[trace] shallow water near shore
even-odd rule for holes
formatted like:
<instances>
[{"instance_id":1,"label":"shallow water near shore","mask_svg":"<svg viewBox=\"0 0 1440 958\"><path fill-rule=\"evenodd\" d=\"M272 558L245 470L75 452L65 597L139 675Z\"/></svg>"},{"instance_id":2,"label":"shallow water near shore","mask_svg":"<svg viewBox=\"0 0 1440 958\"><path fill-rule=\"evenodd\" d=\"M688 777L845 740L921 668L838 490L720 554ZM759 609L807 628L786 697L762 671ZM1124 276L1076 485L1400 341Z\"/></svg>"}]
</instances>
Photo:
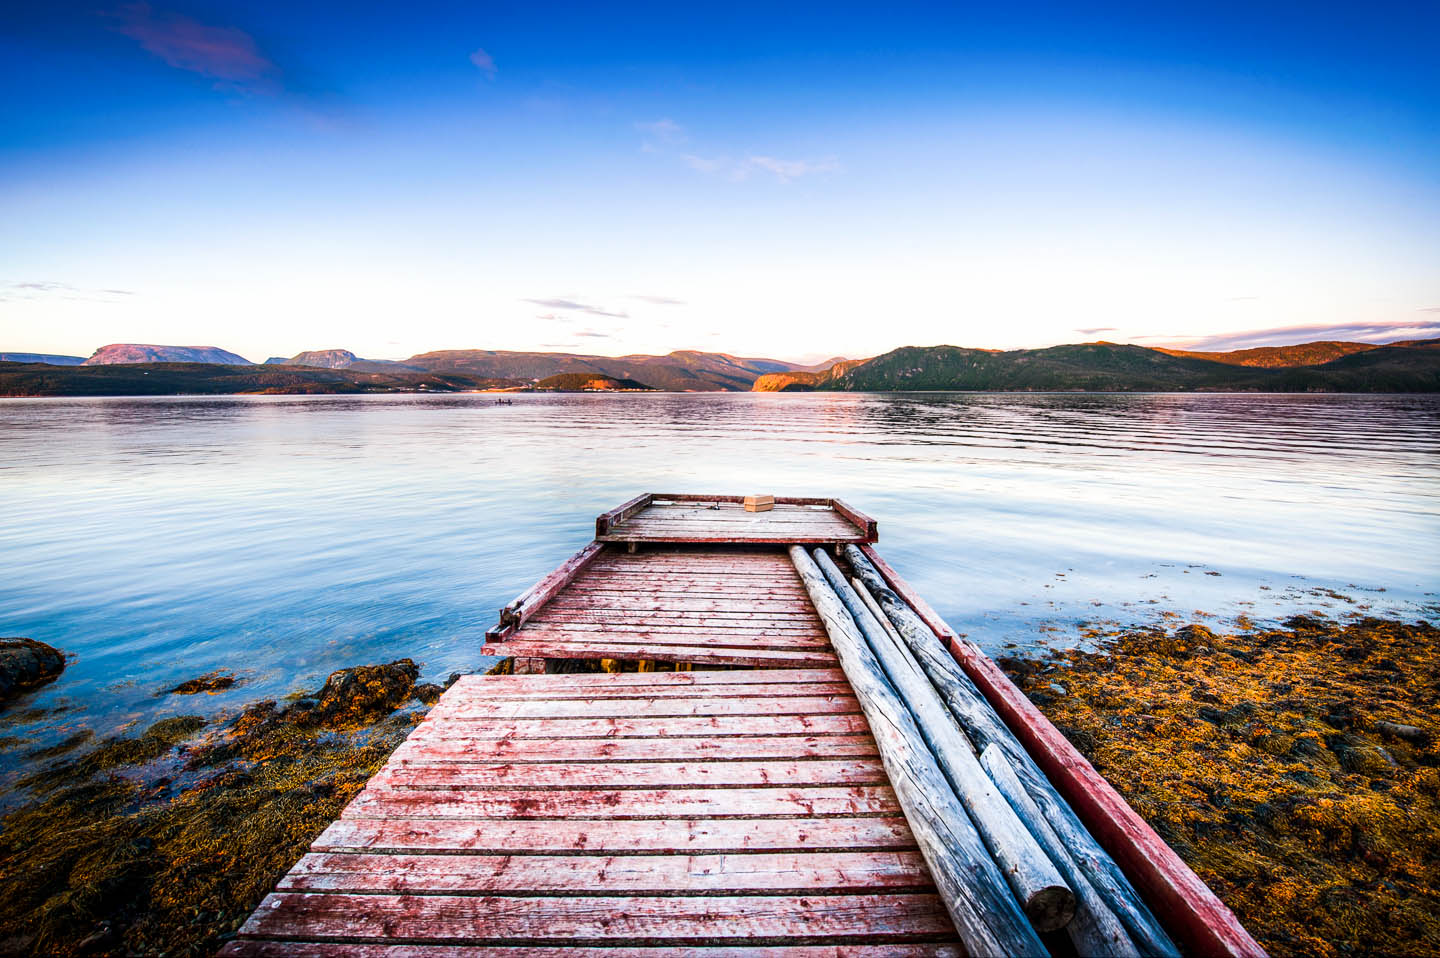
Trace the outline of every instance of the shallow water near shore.
<instances>
[{"instance_id":1,"label":"shallow water near shore","mask_svg":"<svg viewBox=\"0 0 1440 958\"><path fill-rule=\"evenodd\" d=\"M1275 620L1301 611L1435 619L1440 581L1440 397L1013 394L518 395L505 407L488 396L252 397L2 401L0 413L0 633L44 640L74 656L60 680L0 712L0 785L13 778L31 750L89 728L101 735L178 713L210 714L312 685L337 668L410 656L423 665L425 681L488 664L478 651L497 608L590 539L595 515L644 490L841 496L880 520L880 550L953 625L991 651L1077 642L1094 623L1144 624L1166 616L1194 621ZM215 695L159 695L185 679L221 668L233 670L238 684Z\"/></svg>"}]
</instances>

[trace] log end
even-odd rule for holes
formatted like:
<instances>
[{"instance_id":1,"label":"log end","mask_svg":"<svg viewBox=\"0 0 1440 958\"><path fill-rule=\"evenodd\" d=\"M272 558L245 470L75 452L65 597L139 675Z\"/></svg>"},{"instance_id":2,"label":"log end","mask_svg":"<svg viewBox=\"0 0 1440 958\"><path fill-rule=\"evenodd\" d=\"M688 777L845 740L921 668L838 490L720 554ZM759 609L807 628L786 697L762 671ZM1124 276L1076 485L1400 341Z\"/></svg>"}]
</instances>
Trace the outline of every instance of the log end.
<instances>
[{"instance_id":1,"label":"log end","mask_svg":"<svg viewBox=\"0 0 1440 958\"><path fill-rule=\"evenodd\" d=\"M1033 893L1024 904L1024 911L1035 929L1041 934L1062 929L1073 919L1076 909L1076 896L1066 885L1051 885L1040 889Z\"/></svg>"}]
</instances>

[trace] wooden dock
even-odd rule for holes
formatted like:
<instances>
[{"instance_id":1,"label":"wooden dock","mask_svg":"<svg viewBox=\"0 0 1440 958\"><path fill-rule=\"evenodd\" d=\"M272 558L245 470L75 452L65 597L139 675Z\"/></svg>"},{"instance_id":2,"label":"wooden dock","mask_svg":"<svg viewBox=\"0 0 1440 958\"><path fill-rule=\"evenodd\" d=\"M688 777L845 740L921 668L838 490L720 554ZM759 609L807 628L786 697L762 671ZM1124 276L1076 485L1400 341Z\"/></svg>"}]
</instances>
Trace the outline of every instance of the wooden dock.
<instances>
[{"instance_id":1,"label":"wooden dock","mask_svg":"<svg viewBox=\"0 0 1440 958\"><path fill-rule=\"evenodd\" d=\"M769 512L745 512L741 497L646 494L597 518L595 540L505 607L482 652L506 658L509 674L465 676L453 685L383 768L258 907L221 955L407 958L571 955L961 956L964 949L887 774L860 703L786 546L859 544L908 601L914 595L868 546L877 539L876 521L835 499L782 499ZM1198 953L1261 955L1225 908L1148 828L978 651L957 639L917 596L915 607L1010 721L1036 726L1016 733L1054 753L1038 757L1061 788L1099 793L1092 831L1111 837L1149 895L1179 911L1171 920Z\"/></svg>"},{"instance_id":2,"label":"wooden dock","mask_svg":"<svg viewBox=\"0 0 1440 958\"><path fill-rule=\"evenodd\" d=\"M309 941L304 954L330 954L318 944L455 944L534 948L746 946L749 954L806 945L885 945L879 949L819 950L814 954L956 954L953 931L895 800L854 696L838 669L808 669L569 675L471 676L458 682L248 921L227 955L291 954L291 943Z\"/></svg>"}]
</instances>

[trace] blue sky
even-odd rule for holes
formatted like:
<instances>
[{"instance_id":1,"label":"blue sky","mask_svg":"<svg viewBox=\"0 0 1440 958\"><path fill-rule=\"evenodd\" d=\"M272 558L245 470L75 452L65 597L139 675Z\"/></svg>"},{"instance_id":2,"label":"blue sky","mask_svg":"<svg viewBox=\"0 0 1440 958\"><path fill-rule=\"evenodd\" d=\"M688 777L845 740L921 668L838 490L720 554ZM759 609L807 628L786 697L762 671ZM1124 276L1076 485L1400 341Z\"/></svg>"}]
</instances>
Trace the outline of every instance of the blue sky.
<instances>
[{"instance_id":1,"label":"blue sky","mask_svg":"<svg viewBox=\"0 0 1440 958\"><path fill-rule=\"evenodd\" d=\"M55 0L9 16L0 54L0 349L84 354L112 341L218 345L255 359L332 346L390 359L433 348L541 348L614 354L696 348L791 358L874 354L902 344L1037 346L1097 338L1218 348L1324 338L1393 339L1440 334L1440 5L1043 4L914 6L661 6L146 2L108 5Z\"/></svg>"}]
</instances>

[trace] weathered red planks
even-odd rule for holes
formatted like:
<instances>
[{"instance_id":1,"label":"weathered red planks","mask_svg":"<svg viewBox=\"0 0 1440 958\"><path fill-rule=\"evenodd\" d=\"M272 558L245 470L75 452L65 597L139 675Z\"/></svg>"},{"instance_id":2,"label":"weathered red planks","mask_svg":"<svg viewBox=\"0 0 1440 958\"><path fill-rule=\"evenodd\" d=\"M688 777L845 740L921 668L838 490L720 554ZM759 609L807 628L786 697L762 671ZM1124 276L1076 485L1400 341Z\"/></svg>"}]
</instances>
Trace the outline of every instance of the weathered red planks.
<instances>
[{"instance_id":1,"label":"weathered red planks","mask_svg":"<svg viewBox=\"0 0 1440 958\"><path fill-rule=\"evenodd\" d=\"M755 514L744 511L741 496L694 496L676 497L653 494L641 496L597 519L596 540L624 542L713 542L717 543L874 542L877 534L874 520L838 500L776 497L774 509Z\"/></svg>"},{"instance_id":2,"label":"weathered red planks","mask_svg":"<svg viewBox=\"0 0 1440 958\"><path fill-rule=\"evenodd\" d=\"M343 818L331 824L312 846L313 851L469 853L522 855L535 854L691 854L711 852L802 852L914 850L915 840L902 816L838 818L741 818L710 820L605 820L581 817L560 821L546 820L482 821Z\"/></svg>"},{"instance_id":3,"label":"weathered red planks","mask_svg":"<svg viewBox=\"0 0 1440 958\"><path fill-rule=\"evenodd\" d=\"M903 852L752 853L697 855L533 855L473 855L312 853L304 857L277 886L279 891L385 892L395 894L431 893L536 895L573 894L575 890L603 888L606 894L744 893L801 894L844 886L852 892L894 889L927 891L931 881L919 853Z\"/></svg>"},{"instance_id":4,"label":"weathered red planks","mask_svg":"<svg viewBox=\"0 0 1440 958\"><path fill-rule=\"evenodd\" d=\"M836 937L875 942L899 936L947 937L953 934L948 916L935 894L767 896L596 896L538 897L356 894L348 895L277 892L267 898L240 930L251 936L378 939L393 938L414 942L450 940L531 943L540 938L584 944L611 942L703 943L781 938L820 939Z\"/></svg>"},{"instance_id":5,"label":"weathered red planks","mask_svg":"<svg viewBox=\"0 0 1440 958\"><path fill-rule=\"evenodd\" d=\"M399 750L256 911L224 954L343 953L381 943L391 949L438 948L443 955L575 953L576 947L602 954L705 954L728 945L727 955L954 955L955 935L883 771L859 707L837 668L799 670L466 677L453 686Z\"/></svg>"},{"instance_id":6,"label":"weathered red planks","mask_svg":"<svg viewBox=\"0 0 1440 958\"><path fill-rule=\"evenodd\" d=\"M687 738L683 737L591 739L409 740L392 755L392 762L402 764L475 763L478 754L487 760L511 763L581 762L622 764L648 760L731 761L737 759L812 759L875 756L875 747L868 735L741 736Z\"/></svg>"},{"instance_id":7,"label":"weathered red planks","mask_svg":"<svg viewBox=\"0 0 1440 958\"><path fill-rule=\"evenodd\" d=\"M1167 927L1191 953L1209 955L1260 958L1266 954L1229 909L1132 808L982 651L957 636L932 608L869 546L859 547L889 585L946 644L957 661L1096 838L1122 868Z\"/></svg>"},{"instance_id":8,"label":"weathered red planks","mask_svg":"<svg viewBox=\"0 0 1440 958\"><path fill-rule=\"evenodd\" d=\"M490 701L461 701L450 705L436 718L455 720L490 718L549 718L560 719L612 717L729 716L849 714L859 712L853 694L837 694L828 696L758 697L662 697L650 699L615 698L534 700L509 698Z\"/></svg>"},{"instance_id":9,"label":"weathered red planks","mask_svg":"<svg viewBox=\"0 0 1440 958\"><path fill-rule=\"evenodd\" d=\"M758 946L748 943L741 946L709 946L617 947L504 945L498 949L469 945L417 944L389 944L381 945L342 943L244 940L230 943L220 952L222 956L257 958L481 958L488 955L497 958L743 958L817 958L966 958L960 945L935 943L913 944L858 945L848 944Z\"/></svg>"},{"instance_id":10,"label":"weathered red planks","mask_svg":"<svg viewBox=\"0 0 1440 958\"><path fill-rule=\"evenodd\" d=\"M572 637L565 639L550 638L538 641L513 640L484 646L481 650L482 655L552 658L604 658L788 668L812 666L831 667L838 661L832 652L818 651L734 648L718 642L713 645L648 644L628 644L613 642L583 641Z\"/></svg>"},{"instance_id":11,"label":"weathered red planks","mask_svg":"<svg viewBox=\"0 0 1440 958\"><path fill-rule=\"evenodd\" d=\"M684 737L746 735L864 734L870 730L859 714L836 715L802 715L610 718L521 719L501 718L452 720L442 716L428 721L412 734L412 738L422 740L432 737L452 739L521 738L563 738ZM661 676L673 673L650 673Z\"/></svg>"}]
</instances>

